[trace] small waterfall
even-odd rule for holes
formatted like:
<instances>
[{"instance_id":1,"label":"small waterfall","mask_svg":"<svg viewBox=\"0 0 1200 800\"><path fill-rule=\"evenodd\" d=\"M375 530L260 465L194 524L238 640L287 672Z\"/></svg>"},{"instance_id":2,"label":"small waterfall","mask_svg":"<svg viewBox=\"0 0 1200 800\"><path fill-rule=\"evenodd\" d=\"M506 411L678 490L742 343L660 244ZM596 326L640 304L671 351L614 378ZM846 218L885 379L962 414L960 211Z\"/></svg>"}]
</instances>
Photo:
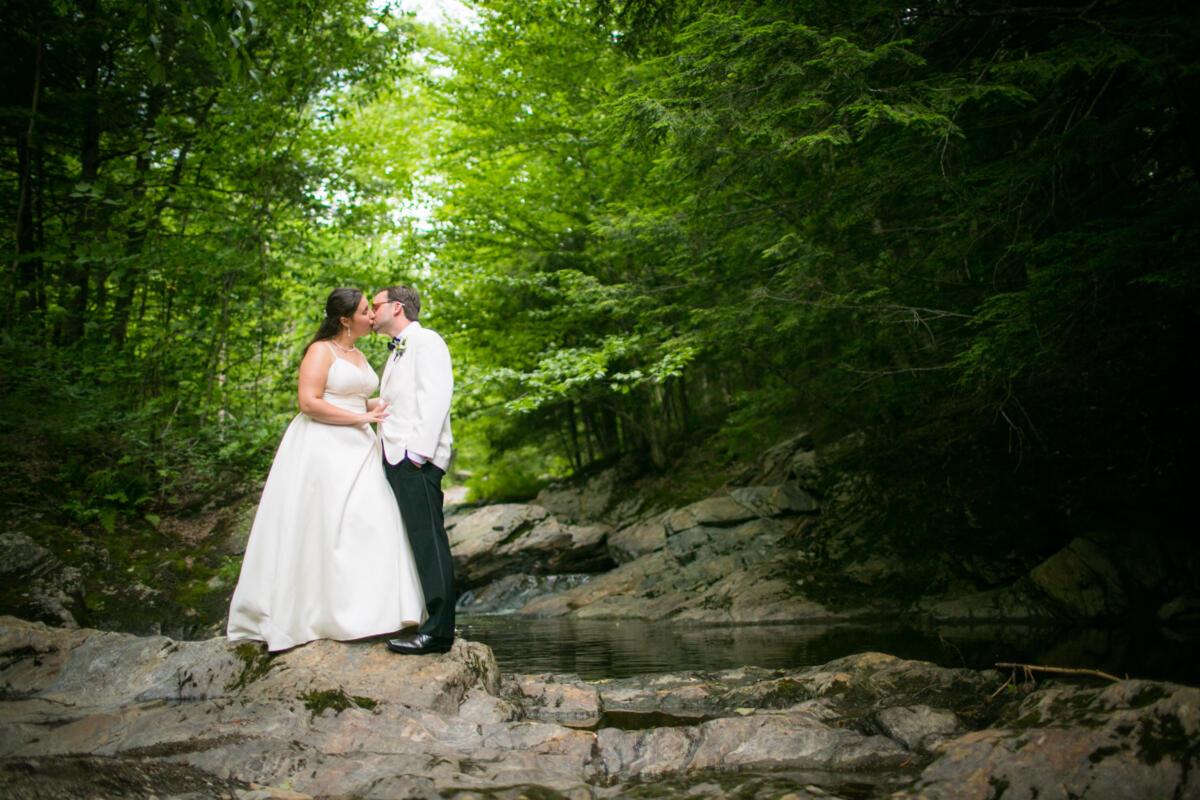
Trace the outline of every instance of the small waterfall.
<instances>
[{"instance_id":1,"label":"small waterfall","mask_svg":"<svg viewBox=\"0 0 1200 800\"><path fill-rule=\"evenodd\" d=\"M456 606L458 612L474 614L510 614L518 611L534 598L572 589L588 581L592 576L587 574L541 575L517 574L507 576L482 587L466 591L459 596Z\"/></svg>"}]
</instances>

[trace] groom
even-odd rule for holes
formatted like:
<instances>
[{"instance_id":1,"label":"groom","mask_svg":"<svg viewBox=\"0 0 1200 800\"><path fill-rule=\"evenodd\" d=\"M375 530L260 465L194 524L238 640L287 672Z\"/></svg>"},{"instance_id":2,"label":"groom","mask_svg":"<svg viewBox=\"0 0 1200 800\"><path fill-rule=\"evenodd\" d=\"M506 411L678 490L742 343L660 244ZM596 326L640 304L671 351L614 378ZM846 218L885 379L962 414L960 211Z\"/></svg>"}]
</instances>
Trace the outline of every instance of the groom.
<instances>
[{"instance_id":1,"label":"groom","mask_svg":"<svg viewBox=\"0 0 1200 800\"><path fill-rule=\"evenodd\" d=\"M379 426L386 477L396 498L416 562L429 616L415 635L387 641L388 649L405 655L447 652L454 640L455 598L451 553L443 522L441 481L450 462L451 446L450 406L453 387L450 352L441 336L419 324L420 298L416 290L406 286L394 286L378 291L373 299L375 331L390 336L389 357L380 380L379 399L388 404L388 415Z\"/></svg>"}]
</instances>

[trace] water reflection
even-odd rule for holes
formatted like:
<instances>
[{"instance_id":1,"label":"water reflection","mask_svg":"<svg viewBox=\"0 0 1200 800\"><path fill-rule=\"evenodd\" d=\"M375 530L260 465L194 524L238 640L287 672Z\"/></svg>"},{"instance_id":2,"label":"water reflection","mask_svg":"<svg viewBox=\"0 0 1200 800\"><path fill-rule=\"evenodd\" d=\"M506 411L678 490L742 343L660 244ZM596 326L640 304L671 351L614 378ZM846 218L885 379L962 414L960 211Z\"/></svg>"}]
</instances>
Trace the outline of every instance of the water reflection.
<instances>
[{"instance_id":1,"label":"water reflection","mask_svg":"<svg viewBox=\"0 0 1200 800\"><path fill-rule=\"evenodd\" d=\"M569 672L591 679L688 670L718 670L750 665L771 668L794 668L820 664L845 655L872 650L953 667L989 668L997 661L1017 661L1050 665L1097 668L1119 675L1200 683L1200 643L1172 641L1146 629L1096 628L1067 631L1058 628L1002 625L948 626L925 629L883 623L867 625L793 625L685 626L677 623L618 620L533 619L516 616L459 615L461 636L489 644L505 672Z\"/></svg>"}]
</instances>

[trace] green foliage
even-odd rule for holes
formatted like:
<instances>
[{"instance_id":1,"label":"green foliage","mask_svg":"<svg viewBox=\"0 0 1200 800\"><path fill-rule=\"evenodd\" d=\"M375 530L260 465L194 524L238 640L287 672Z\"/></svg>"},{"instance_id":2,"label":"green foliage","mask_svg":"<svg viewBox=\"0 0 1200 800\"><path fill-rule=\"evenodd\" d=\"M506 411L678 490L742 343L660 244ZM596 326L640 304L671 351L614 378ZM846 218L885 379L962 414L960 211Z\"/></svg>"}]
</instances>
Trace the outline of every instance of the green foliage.
<instances>
[{"instance_id":1,"label":"green foliage","mask_svg":"<svg viewBox=\"0 0 1200 800\"><path fill-rule=\"evenodd\" d=\"M0 339L4 460L22 470L25 480L64 487L53 503L67 524L113 530L189 510L218 496L235 497L248 476L263 473L293 407L299 350L319 319L324 296L333 285L376 285L387 267L373 242L344 243L377 215L371 175L341 169L343 158L361 155L352 124L337 126L400 76L411 43L406 22L361 0L331 0L299 6L279 2L178 3L161 6L115 0L9 4L3 15L17 58L5 62L4 133L17 158L6 162L4 216L13 221L0 236L13 268L0 279L7 315ZM31 462L20 457L27 448L38 453Z\"/></svg>"},{"instance_id":2,"label":"green foliage","mask_svg":"<svg viewBox=\"0 0 1200 800\"><path fill-rule=\"evenodd\" d=\"M488 466L486 471L471 474L465 481L468 492L467 500L471 502L490 503L527 501L533 498L547 482L533 470L545 463L545 458L532 447L526 447L519 450L505 450L496 455L490 455L486 462Z\"/></svg>"},{"instance_id":3,"label":"green foliage","mask_svg":"<svg viewBox=\"0 0 1200 800\"><path fill-rule=\"evenodd\" d=\"M575 471L623 454L663 467L700 438L722 459L747 459L800 423L829 440L854 430L866 433L868 468L884 479L896 502L932 491L945 494L945 517L912 535L923 539L967 516L1009 500L1053 517L1111 493L1112 464L1138 458L1125 422L1135 418L1163 465L1187 461L1175 434L1195 429L1179 403L1178 345L1194 330L1196 167L1188 143L1195 122L1178 100L1196 82L1196 16L1174 4L1081 6L1077 15L991 4L965 11L930 2L897 9L878 3L598 3L596 7L487 0L476 27L430 42L441 65L427 82L441 132L431 151L439 179L428 184L436 208L430 230L412 232L411 247L430 252L460 368L460 431L490 441L484 459L530 447L560 453ZM1164 471L1130 466L1145 487ZM1098 424L1120 432L1102 445L1090 434ZM477 476L511 469L469 460Z\"/></svg>"},{"instance_id":4,"label":"green foliage","mask_svg":"<svg viewBox=\"0 0 1200 800\"><path fill-rule=\"evenodd\" d=\"M1121 496L1185 497L1196 417L1182 358L1196 332L1196 163L1197 14L1174 2L1026 6L801 2L564 2L480 0L477 23L449 31L418 26L365 0L148 5L127 0L19 1L2 12L14 59L5 62L1 121L11 154L2 164L5 325L0 333L0 451L9 516L38 512L105 537L245 492L246 476L262 476L294 406L296 362L332 286L414 282L426 297L423 320L446 336L455 359L458 462L476 499L526 498L547 477L623 461L664 470L698 448L712 472L749 457L800 424L825 441L861 431L865 463L892 503L916 507L932 493L944 521L990 513L996 530L1025 524L1010 508L1059 520L1058 539L1093 520L1113 525L1108 504ZM909 537L927 544L942 526L932 520ZM363 345L379 364L381 343Z\"/></svg>"}]
</instances>

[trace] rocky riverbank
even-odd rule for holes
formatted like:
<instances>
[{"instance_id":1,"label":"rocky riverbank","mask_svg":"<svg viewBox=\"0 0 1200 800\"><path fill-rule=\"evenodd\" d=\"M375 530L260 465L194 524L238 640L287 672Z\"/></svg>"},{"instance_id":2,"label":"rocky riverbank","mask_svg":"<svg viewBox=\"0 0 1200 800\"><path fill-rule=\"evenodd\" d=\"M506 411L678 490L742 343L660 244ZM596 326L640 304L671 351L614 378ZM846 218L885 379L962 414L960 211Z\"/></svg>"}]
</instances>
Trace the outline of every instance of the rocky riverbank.
<instances>
[{"instance_id":1,"label":"rocky riverbank","mask_svg":"<svg viewBox=\"0 0 1200 800\"><path fill-rule=\"evenodd\" d=\"M947 669L870 652L799 670L742 669L589 681L570 675L501 675L487 647L461 639L446 656L393 657L378 643L316 642L271 658L254 645L233 646L220 639L191 642L80 629L64 629L0 617L0 775L7 797L266 798L339 797L654 797L683 794L693 797L926 797L983 798L1003 795L1048 797L1200 797L1193 745L1200 733L1200 690L1168 683L1128 680L1110 684L1028 683L994 671Z\"/></svg>"},{"instance_id":2,"label":"rocky riverbank","mask_svg":"<svg viewBox=\"0 0 1200 800\"><path fill-rule=\"evenodd\" d=\"M972 550L961 543L932 550L905 548L906 531L862 531L873 492L867 478L833 466L854 440L818 450L804 433L778 445L753 464L731 473L726 484L711 495L681 506L661 508L615 489L623 481L612 469L583 482L548 488L530 503L451 509L447 521L466 611L554 617L663 620L710 624L844 621L904 617L934 623L994 621L1037 623L1067 620L1111 620L1134 615L1151 618L1174 634L1193 639L1200 628L1200 604L1190 550L1149 538L1134 548L1100 536L1077 537L1046 557Z\"/></svg>"},{"instance_id":3,"label":"rocky riverbank","mask_svg":"<svg viewBox=\"0 0 1200 800\"><path fill-rule=\"evenodd\" d=\"M1190 545L1151 536L1138 540L1092 533L1063 540L1058 548L995 546L1004 536L946 538L940 529L923 541L904 525L866 526L884 495L846 456L862 446L854 436L822 447L802 433L765 452L755 463L736 466L718 480L661 493L653 483L670 475L631 477L612 467L583 480L550 486L529 502L446 507L462 611L580 619L676 621L687 624L820 623L898 620L925 625L991 622L1040 625L1079 621L1157 629L1169 640L1191 642L1200 639L1200 565ZM220 633L254 511L255 492L245 491L233 504L118 536L65 535L33 520L0 536L0 612L59 625L78 625L200 639ZM911 524L931 524L922 512Z\"/></svg>"}]
</instances>

